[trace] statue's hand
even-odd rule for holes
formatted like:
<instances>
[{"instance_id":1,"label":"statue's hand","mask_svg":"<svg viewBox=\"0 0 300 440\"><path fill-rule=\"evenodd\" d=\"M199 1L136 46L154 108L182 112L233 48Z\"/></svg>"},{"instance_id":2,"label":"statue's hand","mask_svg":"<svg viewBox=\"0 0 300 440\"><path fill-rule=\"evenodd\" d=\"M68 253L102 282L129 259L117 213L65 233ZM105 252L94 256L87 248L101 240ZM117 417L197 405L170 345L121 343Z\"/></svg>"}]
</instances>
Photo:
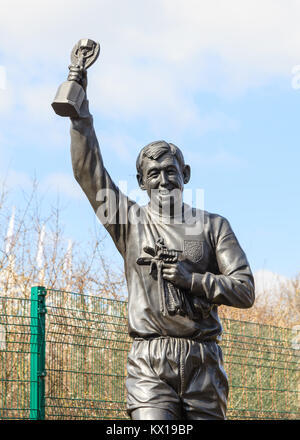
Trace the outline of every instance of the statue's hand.
<instances>
[{"instance_id":1,"label":"statue's hand","mask_svg":"<svg viewBox=\"0 0 300 440\"><path fill-rule=\"evenodd\" d=\"M162 270L162 275L165 280L170 282L175 285L175 287L185 290L190 290L192 283L192 279L193 269L191 264L187 261L183 260L184 261L179 261L175 263L164 263Z\"/></svg>"},{"instance_id":2,"label":"statue's hand","mask_svg":"<svg viewBox=\"0 0 300 440\"><path fill-rule=\"evenodd\" d=\"M70 64L69 69L68 81L75 81L79 83L83 88L85 92L85 97L80 108L79 120L81 118L89 118L91 115L89 111L89 107L88 103L86 90L87 88L87 71L81 68L76 66L71 65ZM75 118L71 118L74 120L78 119L77 117Z\"/></svg>"},{"instance_id":3,"label":"statue's hand","mask_svg":"<svg viewBox=\"0 0 300 440\"><path fill-rule=\"evenodd\" d=\"M75 81L79 83L83 88L86 93L87 85L87 72L86 70L76 66L71 65L70 64L69 69L68 81Z\"/></svg>"}]
</instances>

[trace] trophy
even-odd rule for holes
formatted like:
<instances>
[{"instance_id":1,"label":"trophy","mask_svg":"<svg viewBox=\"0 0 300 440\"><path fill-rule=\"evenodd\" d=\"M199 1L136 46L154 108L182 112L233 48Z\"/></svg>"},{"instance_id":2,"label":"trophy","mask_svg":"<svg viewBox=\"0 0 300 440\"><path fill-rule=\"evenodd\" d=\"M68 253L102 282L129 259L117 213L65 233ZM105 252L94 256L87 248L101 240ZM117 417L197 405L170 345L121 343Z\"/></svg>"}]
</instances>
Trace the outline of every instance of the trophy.
<instances>
[{"instance_id":1,"label":"trophy","mask_svg":"<svg viewBox=\"0 0 300 440\"><path fill-rule=\"evenodd\" d=\"M69 73L68 80L61 84L51 105L56 113L61 116L75 117L79 117L80 113L80 108L85 97L85 91L81 84L85 70L95 62L99 55L100 49L100 45L92 40L88 39L81 39L74 47L71 53L71 64L69 67L69 71L73 67L78 68L78 79L74 80L71 72Z\"/></svg>"}]
</instances>

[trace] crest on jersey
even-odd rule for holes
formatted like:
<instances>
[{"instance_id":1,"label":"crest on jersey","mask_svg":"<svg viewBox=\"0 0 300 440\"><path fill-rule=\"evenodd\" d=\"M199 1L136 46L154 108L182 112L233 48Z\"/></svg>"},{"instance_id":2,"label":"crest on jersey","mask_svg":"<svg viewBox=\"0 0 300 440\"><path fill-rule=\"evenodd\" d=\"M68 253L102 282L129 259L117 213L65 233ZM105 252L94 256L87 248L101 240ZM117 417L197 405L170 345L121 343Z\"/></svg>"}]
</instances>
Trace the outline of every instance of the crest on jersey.
<instances>
[{"instance_id":1,"label":"crest on jersey","mask_svg":"<svg viewBox=\"0 0 300 440\"><path fill-rule=\"evenodd\" d=\"M203 257L204 249L204 243L197 240L184 240L184 255L190 260L195 263L199 263Z\"/></svg>"}]
</instances>

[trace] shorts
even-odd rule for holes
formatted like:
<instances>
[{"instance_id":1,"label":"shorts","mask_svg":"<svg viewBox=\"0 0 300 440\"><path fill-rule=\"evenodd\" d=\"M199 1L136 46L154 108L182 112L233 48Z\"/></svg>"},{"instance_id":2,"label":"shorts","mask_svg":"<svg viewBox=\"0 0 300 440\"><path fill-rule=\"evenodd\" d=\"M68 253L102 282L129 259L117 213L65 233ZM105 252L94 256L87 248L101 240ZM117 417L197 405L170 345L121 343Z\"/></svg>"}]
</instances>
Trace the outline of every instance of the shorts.
<instances>
[{"instance_id":1,"label":"shorts","mask_svg":"<svg viewBox=\"0 0 300 440\"><path fill-rule=\"evenodd\" d=\"M227 376L223 367L223 358L221 349L216 342L199 342L183 338L167 337L159 337L151 339L135 339L128 357L126 386L127 390L127 411L129 415L134 409L152 407L170 411L179 419L191 419L207 420L226 419L226 412L228 393L228 383Z\"/></svg>"}]
</instances>

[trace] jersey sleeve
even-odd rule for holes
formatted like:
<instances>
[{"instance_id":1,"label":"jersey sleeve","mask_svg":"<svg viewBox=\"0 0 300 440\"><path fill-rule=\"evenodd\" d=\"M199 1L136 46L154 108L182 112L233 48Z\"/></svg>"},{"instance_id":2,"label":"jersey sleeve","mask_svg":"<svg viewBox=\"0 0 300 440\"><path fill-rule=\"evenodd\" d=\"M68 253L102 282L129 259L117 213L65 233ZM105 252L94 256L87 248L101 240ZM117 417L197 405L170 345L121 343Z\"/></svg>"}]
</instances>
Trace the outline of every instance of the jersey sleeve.
<instances>
[{"instance_id":1,"label":"jersey sleeve","mask_svg":"<svg viewBox=\"0 0 300 440\"><path fill-rule=\"evenodd\" d=\"M239 243L229 223L224 217L217 216L212 223L212 229L213 243L217 265L218 265L220 274L215 274L208 272L203 274L195 273L193 275L191 291L194 295L205 296L210 303L220 305L222 304L239 308L248 308L252 306L255 300L254 279L248 262L246 256Z\"/></svg>"}]
</instances>

